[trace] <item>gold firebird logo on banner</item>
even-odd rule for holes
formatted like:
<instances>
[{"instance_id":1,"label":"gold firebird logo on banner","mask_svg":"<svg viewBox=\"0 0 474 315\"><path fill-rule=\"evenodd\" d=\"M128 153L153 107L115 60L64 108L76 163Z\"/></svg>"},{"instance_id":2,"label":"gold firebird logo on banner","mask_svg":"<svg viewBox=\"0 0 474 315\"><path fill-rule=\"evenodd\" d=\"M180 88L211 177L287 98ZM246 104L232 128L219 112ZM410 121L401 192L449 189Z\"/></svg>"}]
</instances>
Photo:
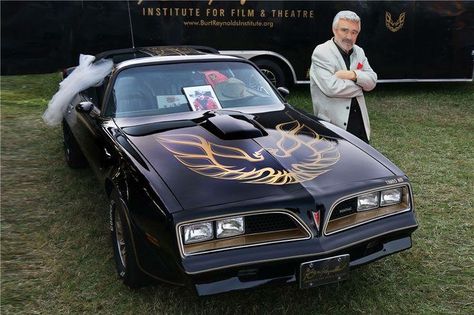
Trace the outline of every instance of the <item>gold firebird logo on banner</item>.
<instances>
[{"instance_id":1,"label":"gold firebird logo on banner","mask_svg":"<svg viewBox=\"0 0 474 315\"><path fill-rule=\"evenodd\" d=\"M390 13L386 11L385 14L385 22L386 26L390 31L395 32L399 31L404 25L406 13L404 12L401 13L398 18L397 21L393 22L392 18L391 13Z\"/></svg>"},{"instance_id":2,"label":"gold firebird logo on banner","mask_svg":"<svg viewBox=\"0 0 474 315\"><path fill-rule=\"evenodd\" d=\"M276 135L278 139L275 143L275 147L263 148L255 152L250 153L236 147L219 145L211 142L200 136L188 134L162 135L156 137L159 143L172 153L176 159L189 169L199 174L217 179L232 180L244 183L277 185L294 184L312 180L329 171L329 167L335 164L339 160L340 155L335 142L327 140L308 127L295 120L290 122L280 124L276 126ZM279 160L298 157L302 159L293 164L287 169L276 169L272 167L265 167L259 168L252 166L238 166L243 164L254 165L265 160L263 153L264 150Z\"/></svg>"}]
</instances>

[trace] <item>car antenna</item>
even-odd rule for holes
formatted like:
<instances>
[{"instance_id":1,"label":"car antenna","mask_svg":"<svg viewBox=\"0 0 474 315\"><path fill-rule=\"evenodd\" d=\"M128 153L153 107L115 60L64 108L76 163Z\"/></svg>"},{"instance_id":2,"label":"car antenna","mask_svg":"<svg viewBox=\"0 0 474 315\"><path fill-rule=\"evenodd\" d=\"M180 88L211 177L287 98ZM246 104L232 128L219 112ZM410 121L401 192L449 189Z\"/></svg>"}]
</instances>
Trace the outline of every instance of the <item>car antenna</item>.
<instances>
[{"instance_id":1,"label":"car antenna","mask_svg":"<svg viewBox=\"0 0 474 315\"><path fill-rule=\"evenodd\" d=\"M127 0L128 14L129 18L130 30L131 34L132 48L135 49L134 37L133 32L133 28L131 16L131 12L129 2L129 0Z\"/></svg>"}]
</instances>

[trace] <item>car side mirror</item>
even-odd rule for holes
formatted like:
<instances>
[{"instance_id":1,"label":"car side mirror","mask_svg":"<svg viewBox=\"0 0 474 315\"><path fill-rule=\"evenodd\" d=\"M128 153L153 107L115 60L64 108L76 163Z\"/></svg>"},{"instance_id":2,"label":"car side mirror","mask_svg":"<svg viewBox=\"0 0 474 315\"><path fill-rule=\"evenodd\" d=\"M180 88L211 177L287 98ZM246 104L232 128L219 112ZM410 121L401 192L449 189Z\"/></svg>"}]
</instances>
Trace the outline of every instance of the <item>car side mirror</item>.
<instances>
[{"instance_id":1,"label":"car side mirror","mask_svg":"<svg viewBox=\"0 0 474 315\"><path fill-rule=\"evenodd\" d=\"M85 102L80 102L80 103L76 105L76 110L77 112L89 114L92 117L97 117L100 115L100 111L92 102L88 101L83 101Z\"/></svg>"},{"instance_id":2,"label":"car side mirror","mask_svg":"<svg viewBox=\"0 0 474 315\"><path fill-rule=\"evenodd\" d=\"M286 100L287 100L287 98L290 94L289 90L287 88L283 87L278 87L277 89L282 97Z\"/></svg>"}]
</instances>

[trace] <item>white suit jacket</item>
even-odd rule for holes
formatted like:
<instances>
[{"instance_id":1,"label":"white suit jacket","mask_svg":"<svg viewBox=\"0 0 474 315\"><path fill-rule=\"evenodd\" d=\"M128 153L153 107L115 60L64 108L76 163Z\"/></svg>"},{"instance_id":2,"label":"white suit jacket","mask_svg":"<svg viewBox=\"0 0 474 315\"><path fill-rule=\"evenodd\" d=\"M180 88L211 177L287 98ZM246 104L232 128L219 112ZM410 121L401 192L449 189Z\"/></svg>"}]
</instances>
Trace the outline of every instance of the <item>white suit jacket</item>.
<instances>
[{"instance_id":1,"label":"white suit jacket","mask_svg":"<svg viewBox=\"0 0 474 315\"><path fill-rule=\"evenodd\" d=\"M312 55L312 62L310 70L310 79L312 102L315 115L321 119L332 123L346 130L350 111L351 99L356 96L360 109L365 129L368 139L370 139L370 124L363 92L372 90L376 86L377 75L370 66L368 61L362 48L356 45L353 48L353 52L350 57L350 69L347 69L344 60L332 38L326 42L317 46ZM357 75L357 82L336 78L335 73L339 70L354 70Z\"/></svg>"}]
</instances>

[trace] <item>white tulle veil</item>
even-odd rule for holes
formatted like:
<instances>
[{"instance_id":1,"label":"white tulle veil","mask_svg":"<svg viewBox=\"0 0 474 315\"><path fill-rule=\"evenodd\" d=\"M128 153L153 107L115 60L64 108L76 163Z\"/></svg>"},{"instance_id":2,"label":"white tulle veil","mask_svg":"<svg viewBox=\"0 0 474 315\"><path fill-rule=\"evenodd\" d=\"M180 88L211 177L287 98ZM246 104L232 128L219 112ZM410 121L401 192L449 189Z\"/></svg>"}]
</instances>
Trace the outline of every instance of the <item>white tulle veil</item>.
<instances>
[{"instance_id":1,"label":"white tulle veil","mask_svg":"<svg viewBox=\"0 0 474 315\"><path fill-rule=\"evenodd\" d=\"M79 60L79 65L71 72L69 76L60 83L59 89L49 102L47 108L42 117L46 124L53 126L60 124L68 105L78 93L91 87L100 84L103 79L111 72L113 65L112 60L103 59L93 64L95 57L90 55L82 55L81 53Z\"/></svg>"}]
</instances>

